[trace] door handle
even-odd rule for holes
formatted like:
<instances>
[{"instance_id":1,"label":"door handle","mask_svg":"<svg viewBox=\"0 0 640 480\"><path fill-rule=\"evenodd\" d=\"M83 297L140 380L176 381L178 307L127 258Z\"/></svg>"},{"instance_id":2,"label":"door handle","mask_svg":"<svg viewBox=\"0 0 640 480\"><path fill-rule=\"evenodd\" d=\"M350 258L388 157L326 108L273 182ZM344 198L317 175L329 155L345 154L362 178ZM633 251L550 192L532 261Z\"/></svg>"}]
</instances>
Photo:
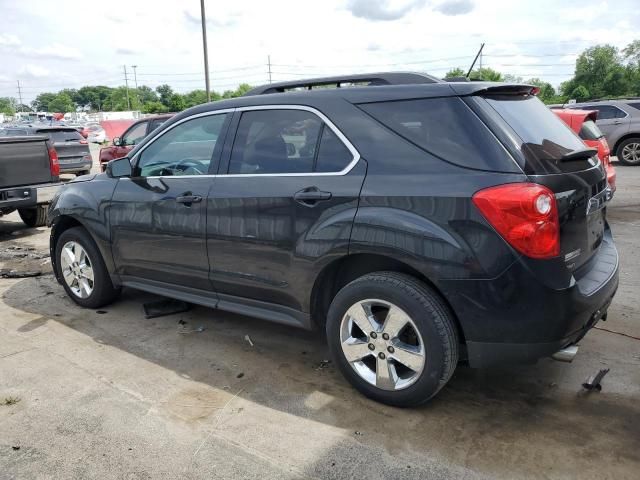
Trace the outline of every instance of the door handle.
<instances>
[{"instance_id":1,"label":"door handle","mask_svg":"<svg viewBox=\"0 0 640 480\"><path fill-rule=\"evenodd\" d=\"M322 191L315 187L310 187L297 192L296 192L293 197L295 201L303 205L308 206L315 206L318 202L330 200L332 196L331 192Z\"/></svg>"},{"instance_id":2,"label":"door handle","mask_svg":"<svg viewBox=\"0 0 640 480\"><path fill-rule=\"evenodd\" d=\"M615 124L613 125L618 125L622 124L622 121L621 120L617 120L613 122Z\"/></svg>"},{"instance_id":3,"label":"door handle","mask_svg":"<svg viewBox=\"0 0 640 480\"><path fill-rule=\"evenodd\" d=\"M181 203L186 205L189 206L194 203L198 203L202 201L202 196L194 195L184 195L180 196L179 196L174 200L178 203Z\"/></svg>"}]
</instances>

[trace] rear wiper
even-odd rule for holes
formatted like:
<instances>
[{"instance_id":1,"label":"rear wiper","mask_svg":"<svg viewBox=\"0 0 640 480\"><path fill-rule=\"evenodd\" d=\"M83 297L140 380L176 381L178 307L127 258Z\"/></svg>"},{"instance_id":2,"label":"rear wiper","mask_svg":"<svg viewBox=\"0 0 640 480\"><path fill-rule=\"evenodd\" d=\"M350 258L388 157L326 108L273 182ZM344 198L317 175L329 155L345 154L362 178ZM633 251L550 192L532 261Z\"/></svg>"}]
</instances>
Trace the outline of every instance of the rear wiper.
<instances>
[{"instance_id":1,"label":"rear wiper","mask_svg":"<svg viewBox=\"0 0 640 480\"><path fill-rule=\"evenodd\" d=\"M564 161L570 161L582 159L591 157L597 154L597 149L588 148L587 149L577 150L562 155L561 160Z\"/></svg>"}]
</instances>

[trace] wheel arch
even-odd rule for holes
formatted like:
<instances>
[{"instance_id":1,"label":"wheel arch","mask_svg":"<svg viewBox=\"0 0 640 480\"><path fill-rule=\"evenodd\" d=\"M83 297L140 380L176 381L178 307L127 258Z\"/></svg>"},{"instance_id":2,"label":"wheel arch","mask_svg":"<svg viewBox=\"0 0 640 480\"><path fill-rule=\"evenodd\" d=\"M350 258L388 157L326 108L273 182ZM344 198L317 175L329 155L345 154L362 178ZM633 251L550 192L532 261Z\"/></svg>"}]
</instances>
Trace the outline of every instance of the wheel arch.
<instances>
[{"instance_id":1,"label":"wheel arch","mask_svg":"<svg viewBox=\"0 0 640 480\"><path fill-rule=\"evenodd\" d=\"M636 132L632 133L628 133L620 137L616 142L612 149L612 153L617 156L617 152L619 147L624 141L632 138L636 138L640 139L640 132Z\"/></svg>"},{"instance_id":2,"label":"wheel arch","mask_svg":"<svg viewBox=\"0 0 640 480\"><path fill-rule=\"evenodd\" d=\"M452 314L458 335L462 344L466 343L462 326L451 305L434 282L425 275L407 263L387 255L368 253L355 253L335 260L324 267L316 278L311 293L310 304L312 320L318 326L324 326L329 306L334 297L340 289L355 279L367 274L379 271L391 271L408 275L417 279L429 286L445 303Z\"/></svg>"}]
</instances>

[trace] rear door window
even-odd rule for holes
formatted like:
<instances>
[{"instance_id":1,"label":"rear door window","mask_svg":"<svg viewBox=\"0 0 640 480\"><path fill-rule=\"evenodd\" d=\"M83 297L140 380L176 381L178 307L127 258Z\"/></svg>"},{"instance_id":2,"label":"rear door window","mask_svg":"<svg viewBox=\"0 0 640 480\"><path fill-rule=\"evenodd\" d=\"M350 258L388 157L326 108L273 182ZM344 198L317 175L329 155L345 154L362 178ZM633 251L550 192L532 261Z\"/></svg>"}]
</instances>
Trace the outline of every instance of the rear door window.
<instances>
[{"instance_id":1,"label":"rear door window","mask_svg":"<svg viewBox=\"0 0 640 480\"><path fill-rule=\"evenodd\" d=\"M598 115L597 120L606 120L619 118L623 118L628 114L615 106L605 105L599 106L590 106L588 110L595 110L599 112Z\"/></svg>"},{"instance_id":2,"label":"rear door window","mask_svg":"<svg viewBox=\"0 0 640 480\"><path fill-rule=\"evenodd\" d=\"M486 126L464 102L457 97L401 101L378 102L358 105L361 109L402 137L426 151L448 162L473 169L496 171L513 171L514 163L502 145L493 135Z\"/></svg>"},{"instance_id":3,"label":"rear door window","mask_svg":"<svg viewBox=\"0 0 640 480\"><path fill-rule=\"evenodd\" d=\"M135 125L123 135L122 140L122 145L128 145L130 146L138 144L146 136L147 130L147 126L148 122L144 121Z\"/></svg>"},{"instance_id":4,"label":"rear door window","mask_svg":"<svg viewBox=\"0 0 640 480\"><path fill-rule=\"evenodd\" d=\"M78 142L85 139L77 130L39 130L35 133L43 135L47 135L51 141L55 143Z\"/></svg>"}]
</instances>

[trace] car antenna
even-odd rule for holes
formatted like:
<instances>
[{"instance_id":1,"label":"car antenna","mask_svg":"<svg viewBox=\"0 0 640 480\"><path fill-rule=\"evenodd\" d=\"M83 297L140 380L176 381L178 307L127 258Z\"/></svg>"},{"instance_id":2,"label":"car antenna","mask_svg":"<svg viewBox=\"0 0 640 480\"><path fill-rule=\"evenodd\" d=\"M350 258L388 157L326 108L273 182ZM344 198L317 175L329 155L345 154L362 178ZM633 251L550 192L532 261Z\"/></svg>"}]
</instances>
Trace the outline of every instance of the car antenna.
<instances>
[{"instance_id":1,"label":"car antenna","mask_svg":"<svg viewBox=\"0 0 640 480\"><path fill-rule=\"evenodd\" d=\"M482 43L477 54L474 59L466 75L466 78L469 78L472 71L478 59L482 52L485 45L485 43Z\"/></svg>"}]
</instances>

